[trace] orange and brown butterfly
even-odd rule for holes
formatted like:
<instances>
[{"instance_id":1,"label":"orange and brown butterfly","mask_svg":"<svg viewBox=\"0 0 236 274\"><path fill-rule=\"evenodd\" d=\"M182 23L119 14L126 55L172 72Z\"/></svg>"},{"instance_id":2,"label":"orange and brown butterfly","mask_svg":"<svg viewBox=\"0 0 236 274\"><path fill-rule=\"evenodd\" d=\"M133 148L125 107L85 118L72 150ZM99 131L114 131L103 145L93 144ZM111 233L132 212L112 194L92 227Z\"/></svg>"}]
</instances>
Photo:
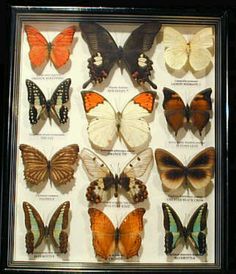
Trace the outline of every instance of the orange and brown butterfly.
<instances>
[{"instance_id":1,"label":"orange and brown butterfly","mask_svg":"<svg viewBox=\"0 0 236 274\"><path fill-rule=\"evenodd\" d=\"M36 185L49 179L51 181L57 186L68 183L74 178L73 176L75 171L76 165L78 158L79 146L75 144L72 144L65 147L56 152L52 157L50 161L46 158L44 154L37 149L31 146L24 144L20 144L19 149L21 150L24 167L24 172L25 180L32 185Z\"/></svg>"},{"instance_id":2,"label":"orange and brown butterfly","mask_svg":"<svg viewBox=\"0 0 236 274\"><path fill-rule=\"evenodd\" d=\"M168 88L164 87L163 90L164 95L164 99L163 104L164 112L168 125L172 128L176 136L180 128L184 127L185 124L188 123L194 128L198 129L200 136L204 127L205 128L209 121L211 115L212 107L212 102L210 97L213 89L209 88L205 89L195 95L189 106L188 103L186 106L178 93Z\"/></svg>"},{"instance_id":3,"label":"orange and brown butterfly","mask_svg":"<svg viewBox=\"0 0 236 274\"><path fill-rule=\"evenodd\" d=\"M41 217L37 210L29 203L24 201L23 203L23 207L25 218L25 226L27 230L25 237L26 248L26 252L29 254L33 253L35 248L36 248L40 245L44 238L50 239L55 247L59 249L61 253L66 253L68 245L68 234L66 230L68 226L69 218L70 201L63 202L56 210L52 216L49 223L48 227L44 225Z\"/></svg>"},{"instance_id":4,"label":"orange and brown butterfly","mask_svg":"<svg viewBox=\"0 0 236 274\"><path fill-rule=\"evenodd\" d=\"M39 67L43 64L49 60L53 63L56 68L60 68L68 61L70 54L70 49L75 31L75 27L71 26L65 29L61 32L54 38L52 42L48 42L44 36L36 28L29 25L26 25L24 29L27 35L27 39L30 47L29 56L31 63L33 67Z\"/></svg>"},{"instance_id":5,"label":"orange and brown butterfly","mask_svg":"<svg viewBox=\"0 0 236 274\"><path fill-rule=\"evenodd\" d=\"M176 158L173 154L163 149L155 149L155 157L157 166L163 185L168 189L173 190L177 189L185 184L189 184L195 189L200 189L206 187L210 183L214 173L215 161L215 149L212 147L208 147L199 153L191 160L187 166L184 166L180 160Z\"/></svg>"},{"instance_id":6,"label":"orange and brown butterfly","mask_svg":"<svg viewBox=\"0 0 236 274\"><path fill-rule=\"evenodd\" d=\"M118 250L121 255L127 259L137 255L140 248L142 239L141 234L143 231L143 216L145 212L145 208L137 208L128 214L123 220L119 228L115 228L111 221L103 212L99 210L94 208L89 208L88 212L90 216L91 227L93 239L93 245L96 255L100 257L105 260L107 260Z\"/></svg>"}]
</instances>

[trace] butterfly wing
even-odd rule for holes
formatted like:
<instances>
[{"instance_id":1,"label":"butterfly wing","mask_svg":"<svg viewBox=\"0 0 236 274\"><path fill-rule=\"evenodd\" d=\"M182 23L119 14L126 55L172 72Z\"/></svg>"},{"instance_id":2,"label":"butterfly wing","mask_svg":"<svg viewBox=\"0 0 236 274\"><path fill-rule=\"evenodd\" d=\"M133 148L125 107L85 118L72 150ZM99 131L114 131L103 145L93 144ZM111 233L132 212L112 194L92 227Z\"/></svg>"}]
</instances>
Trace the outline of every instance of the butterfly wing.
<instances>
[{"instance_id":1,"label":"butterfly wing","mask_svg":"<svg viewBox=\"0 0 236 274\"><path fill-rule=\"evenodd\" d=\"M46 181L48 178L48 161L47 159L40 151L33 147L25 144L21 144L19 147L20 151L21 149L23 163L24 165L24 172L25 180L29 183L36 185L37 185L41 182Z\"/></svg>"},{"instance_id":2,"label":"butterfly wing","mask_svg":"<svg viewBox=\"0 0 236 274\"><path fill-rule=\"evenodd\" d=\"M31 63L34 67L38 67L42 65L48 58L49 56L48 43L44 36L35 28L31 26L27 25L24 28L27 35L27 38L30 49L29 54L29 56Z\"/></svg>"},{"instance_id":3,"label":"butterfly wing","mask_svg":"<svg viewBox=\"0 0 236 274\"><path fill-rule=\"evenodd\" d=\"M205 187L209 184L214 173L215 159L215 150L213 147L209 147L203 150L194 157L188 165L188 171L187 178L189 182L195 189L199 189Z\"/></svg>"},{"instance_id":4,"label":"butterfly wing","mask_svg":"<svg viewBox=\"0 0 236 274\"><path fill-rule=\"evenodd\" d=\"M89 65L88 66L89 70L90 78L85 84L84 82L83 88L86 88L90 82L95 83L101 83L108 75L115 62L119 59L119 50L115 42L110 34L106 29L96 23L82 22L81 21L80 26L81 31L84 39L88 45L90 51L92 55L88 61Z\"/></svg>"},{"instance_id":5,"label":"butterfly wing","mask_svg":"<svg viewBox=\"0 0 236 274\"><path fill-rule=\"evenodd\" d=\"M29 254L33 253L35 248L37 248L41 243L44 237L44 224L39 214L35 208L29 203L27 202L23 202L23 209L25 217L25 226L27 230L25 237L26 248L26 252Z\"/></svg>"},{"instance_id":6,"label":"butterfly wing","mask_svg":"<svg viewBox=\"0 0 236 274\"><path fill-rule=\"evenodd\" d=\"M185 181L186 177L185 176L185 168L184 166L174 155L163 149L156 149L155 152L155 157L157 166L163 185L169 189L172 190L179 188Z\"/></svg>"},{"instance_id":7,"label":"butterfly wing","mask_svg":"<svg viewBox=\"0 0 236 274\"><path fill-rule=\"evenodd\" d=\"M179 129L183 127L186 117L186 108L184 103L178 93L168 88L164 87L163 89L164 97L163 105L165 117L168 124L174 131L176 136L177 134Z\"/></svg>"},{"instance_id":8,"label":"butterfly wing","mask_svg":"<svg viewBox=\"0 0 236 274\"><path fill-rule=\"evenodd\" d=\"M75 144L73 144L65 147L61 149L53 155L53 156L50 162L50 172L49 177L51 181L53 181L56 186L57 186L68 183L69 182L74 178L73 176L75 171L75 167L78 159L79 146Z\"/></svg>"},{"instance_id":9,"label":"butterfly wing","mask_svg":"<svg viewBox=\"0 0 236 274\"><path fill-rule=\"evenodd\" d=\"M189 56L189 62L191 66L195 71L199 71L207 68L208 66L212 61L212 56L209 50L207 49L213 47L213 37L212 28L203 28L203 29L196 33L192 38L190 42L190 48L191 48Z\"/></svg>"},{"instance_id":10,"label":"butterfly wing","mask_svg":"<svg viewBox=\"0 0 236 274\"><path fill-rule=\"evenodd\" d=\"M127 259L137 255L140 248L142 239L141 238L141 234L143 231L143 216L145 212L145 208L136 208L136 209L129 213L122 222L119 228L119 233L118 248L122 256L123 256Z\"/></svg>"},{"instance_id":11,"label":"butterfly wing","mask_svg":"<svg viewBox=\"0 0 236 274\"><path fill-rule=\"evenodd\" d=\"M47 111L46 106L47 102L45 97L43 93L39 87L32 81L28 79L27 78L26 83L28 94L28 101L30 104L29 114L29 118L30 122L32 125L37 124L38 121L45 111Z\"/></svg>"},{"instance_id":12,"label":"butterfly wing","mask_svg":"<svg viewBox=\"0 0 236 274\"><path fill-rule=\"evenodd\" d=\"M166 203L162 203L163 214L164 218L165 238L165 253L168 255L175 249L177 245L180 238L185 236L184 235L184 228L177 214L174 210L170 205Z\"/></svg>"},{"instance_id":13,"label":"butterfly wing","mask_svg":"<svg viewBox=\"0 0 236 274\"><path fill-rule=\"evenodd\" d=\"M50 100L50 110L58 120L61 123L66 123L68 119L68 109L65 105L69 100L69 92L71 83L71 79L69 78L67 78L67 79L60 83L55 90Z\"/></svg>"},{"instance_id":14,"label":"butterfly wing","mask_svg":"<svg viewBox=\"0 0 236 274\"><path fill-rule=\"evenodd\" d=\"M193 99L190 105L190 119L191 121L193 126L197 128L200 133L200 135L202 131L209 121L210 117L210 113L212 109L212 104L210 96L211 96L212 91L211 87L206 89L198 93Z\"/></svg>"},{"instance_id":15,"label":"butterfly wing","mask_svg":"<svg viewBox=\"0 0 236 274\"><path fill-rule=\"evenodd\" d=\"M163 42L165 47L164 58L167 65L171 68L175 70L180 70L186 63L188 59L187 44L187 43L183 35L172 27L165 27L164 29L163 38Z\"/></svg>"},{"instance_id":16,"label":"butterfly wing","mask_svg":"<svg viewBox=\"0 0 236 274\"><path fill-rule=\"evenodd\" d=\"M146 91L148 92L143 92L139 94L129 101L123 110L121 116L122 116L119 130L126 143L130 149L136 149L139 147L141 147L149 141L151 137L150 130L148 123L145 119L150 117L154 108L156 95L156 92L150 91Z\"/></svg>"},{"instance_id":17,"label":"butterfly wing","mask_svg":"<svg viewBox=\"0 0 236 274\"><path fill-rule=\"evenodd\" d=\"M114 185L114 177L107 165L101 160L98 156L88 149L83 149L80 155L81 158L85 168L87 174L91 182L88 188L87 187L87 192L86 194L87 200L95 203L99 203L106 200L106 191L111 188L112 185Z\"/></svg>"},{"instance_id":18,"label":"butterfly wing","mask_svg":"<svg viewBox=\"0 0 236 274\"><path fill-rule=\"evenodd\" d=\"M89 208L88 213L90 217L91 229L93 237L93 245L96 255L106 260L114 253L116 249L115 236L115 228L109 218L101 211L97 209L93 208Z\"/></svg>"},{"instance_id":19,"label":"butterfly wing","mask_svg":"<svg viewBox=\"0 0 236 274\"><path fill-rule=\"evenodd\" d=\"M147 149L137 154L126 166L120 176L120 180L119 180L122 187L127 191L131 198L135 203L144 201L147 198L148 194L146 187L143 182L138 178L143 178L145 174L147 178L152 168L153 164L153 159L152 150L151 148L147 148Z\"/></svg>"},{"instance_id":20,"label":"butterfly wing","mask_svg":"<svg viewBox=\"0 0 236 274\"><path fill-rule=\"evenodd\" d=\"M188 224L187 228L187 232L188 238L192 244L198 251L200 255L204 255L206 252L207 245L206 244L206 238L207 218L207 203L205 203L200 206L197 209L192 216Z\"/></svg>"},{"instance_id":21,"label":"butterfly wing","mask_svg":"<svg viewBox=\"0 0 236 274\"><path fill-rule=\"evenodd\" d=\"M156 35L161 28L161 24L158 22L154 22L152 23L145 23L143 24L133 31L125 43L123 49L124 59L127 67L130 74L139 84L143 84L147 82L155 89L158 87L150 80L149 76L152 74L150 72L153 70L152 61L143 53L151 49Z\"/></svg>"},{"instance_id":22,"label":"butterfly wing","mask_svg":"<svg viewBox=\"0 0 236 274\"><path fill-rule=\"evenodd\" d=\"M69 215L70 203L68 200L60 205L54 213L49 223L48 230L49 235L55 247L59 248L60 252L62 253L66 253L67 252L68 242L68 235L66 231L66 230L68 226Z\"/></svg>"},{"instance_id":23,"label":"butterfly wing","mask_svg":"<svg viewBox=\"0 0 236 274\"><path fill-rule=\"evenodd\" d=\"M71 27L66 28L55 37L51 44L50 57L50 59L53 63L56 68L60 68L61 67L68 61L70 54L70 49L73 39L75 31L75 27L73 26L69 26Z\"/></svg>"},{"instance_id":24,"label":"butterfly wing","mask_svg":"<svg viewBox=\"0 0 236 274\"><path fill-rule=\"evenodd\" d=\"M87 127L89 139L93 145L99 148L106 148L110 147L113 143L117 135L117 123L116 112L108 101L101 95L95 92L89 91L82 91L81 94L83 99L84 107L89 122L88 129Z\"/></svg>"}]
</instances>

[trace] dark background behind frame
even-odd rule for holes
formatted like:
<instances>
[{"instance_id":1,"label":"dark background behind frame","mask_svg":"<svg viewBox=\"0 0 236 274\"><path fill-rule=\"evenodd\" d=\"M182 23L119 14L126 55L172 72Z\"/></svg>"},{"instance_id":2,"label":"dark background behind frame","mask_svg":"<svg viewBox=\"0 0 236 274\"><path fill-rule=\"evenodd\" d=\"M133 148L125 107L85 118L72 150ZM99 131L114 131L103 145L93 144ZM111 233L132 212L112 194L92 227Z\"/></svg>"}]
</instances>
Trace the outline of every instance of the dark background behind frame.
<instances>
[{"instance_id":1,"label":"dark background behind frame","mask_svg":"<svg viewBox=\"0 0 236 274\"><path fill-rule=\"evenodd\" d=\"M70 6L100 7L124 7L147 8L151 8L170 9L171 13L176 9L179 15L183 15L183 8L187 8L189 12L194 14L198 11L205 11L210 15L218 12L222 13L224 10L228 12L228 37L229 47L228 51L229 61L228 81L229 99L229 109L227 110L229 115L229 161L229 220L229 244L228 253L224 249L222 252L228 254L229 269L231 273L236 274L236 193L235 189L236 181L235 177L236 175L236 5L235 1L224 0L219 4L209 0L181 0L157 0L148 2L147 0L124 0L90 1L80 1L66 0L68 1L49 0L45 1L41 0L32 1L16 0L14 1L0 0L0 70L1 74L0 87L0 96L1 100L0 109L0 137L3 141L7 129L7 125L3 123L8 113L8 96L9 66L10 62L9 58L10 46L10 14L9 5L40 6L55 6L59 5ZM9 193L2 193L2 185L0 185L0 211L2 207L4 212L0 212L0 227L1 225L1 214L3 213L3 221L7 220L7 204L1 205L2 202L6 202L5 198ZM5 253L0 255L0 273L6 259ZM2 242L4 247L7 242L6 236L7 228L4 225ZM2 153L2 141L0 150L1 160L6 161L5 157ZM9 182L3 181L5 185ZM0 172L1 177L4 172Z\"/></svg>"}]
</instances>

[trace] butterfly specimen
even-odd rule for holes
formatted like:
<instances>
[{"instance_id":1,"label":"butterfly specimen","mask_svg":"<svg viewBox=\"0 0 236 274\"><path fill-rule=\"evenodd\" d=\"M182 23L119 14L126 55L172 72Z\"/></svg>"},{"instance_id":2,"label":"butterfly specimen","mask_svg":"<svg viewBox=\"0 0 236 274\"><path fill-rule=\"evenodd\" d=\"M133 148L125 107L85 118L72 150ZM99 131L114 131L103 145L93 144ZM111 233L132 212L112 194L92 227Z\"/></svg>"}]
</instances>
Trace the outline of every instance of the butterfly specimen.
<instances>
[{"instance_id":1,"label":"butterfly specimen","mask_svg":"<svg viewBox=\"0 0 236 274\"><path fill-rule=\"evenodd\" d=\"M209 184L214 173L215 159L215 149L212 147L208 147L199 153L191 160L187 166L184 166L174 155L163 149L156 149L155 153L155 157L157 166L163 185L170 190L177 189L184 184L190 184L193 188L198 189L205 187Z\"/></svg>"},{"instance_id":2,"label":"butterfly specimen","mask_svg":"<svg viewBox=\"0 0 236 274\"><path fill-rule=\"evenodd\" d=\"M58 122L63 124L67 122L68 118L68 109L65 105L69 100L69 92L71 83L71 79L67 77L67 79L60 83L55 90L49 100L46 99L41 89L32 81L27 79L26 83L28 94L28 102L30 103L29 116L30 123L33 125L38 123L39 119L46 114L50 120L53 115Z\"/></svg>"},{"instance_id":3,"label":"butterfly specimen","mask_svg":"<svg viewBox=\"0 0 236 274\"><path fill-rule=\"evenodd\" d=\"M209 88L205 89L195 95L189 106L187 103L186 107L178 93L168 88L165 87L163 88L164 98L163 104L164 112L168 124L174 131L176 136L179 129L183 127L185 123L192 125L192 127L197 129L201 135L203 128L208 124L210 117L212 109L212 102L210 97L213 89Z\"/></svg>"},{"instance_id":4,"label":"butterfly specimen","mask_svg":"<svg viewBox=\"0 0 236 274\"><path fill-rule=\"evenodd\" d=\"M186 228L183 226L177 214L171 206L165 203L162 203L162 206L164 218L165 238L165 252L167 255L171 254L178 244L180 239L184 239L185 242L189 241L194 248L198 251L200 255L205 255L207 247L206 242L207 217L207 203L204 203L198 207L190 219Z\"/></svg>"},{"instance_id":5,"label":"butterfly specimen","mask_svg":"<svg viewBox=\"0 0 236 274\"><path fill-rule=\"evenodd\" d=\"M206 69L212 61L212 55L208 48L213 48L213 37L212 28L204 28L198 31L188 42L180 32L171 27L165 27L163 35L163 41L165 48L164 56L166 64L171 68L175 70L180 70L188 62L191 67L196 71L200 71Z\"/></svg>"},{"instance_id":6,"label":"butterfly specimen","mask_svg":"<svg viewBox=\"0 0 236 274\"><path fill-rule=\"evenodd\" d=\"M115 111L111 104L101 95L92 91L82 91L81 94L83 99L85 112L89 121L88 130L89 139L94 146L100 148L108 148L113 145L114 142L118 135L122 137L130 149L136 149L147 143L151 138L149 126L145 119L149 118L151 115L155 104L156 92L150 91L140 93L129 101L121 113Z\"/></svg>"},{"instance_id":7,"label":"butterfly specimen","mask_svg":"<svg viewBox=\"0 0 236 274\"><path fill-rule=\"evenodd\" d=\"M122 61L125 65L132 78L139 84L141 85L146 82L156 89L157 87L149 78L153 69L152 65L153 63L144 52L150 50L153 44L156 35L162 26L159 22L145 23L134 30L126 41L123 47L118 47L116 43L108 31L101 26L95 23L81 22L80 27L83 37L87 43L92 56L88 60L89 66L88 64L90 78L83 86L85 89L90 82L95 83L93 84L101 83L104 79L108 77L110 71L115 63L116 62Z\"/></svg>"},{"instance_id":8,"label":"butterfly specimen","mask_svg":"<svg viewBox=\"0 0 236 274\"><path fill-rule=\"evenodd\" d=\"M45 226L43 222L41 217L38 212L31 204L27 202L23 202L23 208L25 216L25 225L27 232L25 236L26 250L28 254L33 253L35 248L39 246L44 238L50 238L54 246L59 249L61 253L66 253L68 245L68 235L66 231L68 224L68 218L70 206L70 202L66 201L59 206L54 213L51 218L48 226Z\"/></svg>"},{"instance_id":9,"label":"butterfly specimen","mask_svg":"<svg viewBox=\"0 0 236 274\"><path fill-rule=\"evenodd\" d=\"M31 63L33 67L40 67L41 65L49 60L53 63L56 68L60 68L68 61L70 54L70 49L75 31L75 27L71 26L65 29L54 38L52 42L48 42L42 34L35 28L31 26L27 25L25 27L25 31L27 35L27 39L30 47L29 56Z\"/></svg>"},{"instance_id":10,"label":"butterfly specimen","mask_svg":"<svg viewBox=\"0 0 236 274\"><path fill-rule=\"evenodd\" d=\"M153 157L151 148L147 148L147 149L139 153L125 166L123 170L119 176L117 174L113 175L107 165L95 154L91 151L87 149L83 149L80 155L85 168L89 178L91 182L87 190L86 196L88 201L90 201L94 203L98 203L106 201L106 197L107 191L114 186L115 188L115 192L114 196L118 198L118 189L120 185L123 189L127 192L134 203L142 202L147 198L148 194L146 187L142 181L137 178L143 178L144 174L147 178L153 165Z\"/></svg>"},{"instance_id":11,"label":"butterfly specimen","mask_svg":"<svg viewBox=\"0 0 236 274\"><path fill-rule=\"evenodd\" d=\"M119 228L115 228L111 221L103 212L99 210L94 208L89 208L88 212L90 216L91 228L93 236L93 245L96 255L106 260L111 256L118 250L122 256L123 256L127 259L137 255L141 245L141 234L143 230L143 216L145 212L145 208L138 208L129 213L124 219L121 224Z\"/></svg>"},{"instance_id":12,"label":"butterfly specimen","mask_svg":"<svg viewBox=\"0 0 236 274\"><path fill-rule=\"evenodd\" d=\"M50 161L46 158L44 154L37 149L31 146L24 144L20 144L19 149L21 150L24 167L24 174L26 182L31 184L36 185L49 179L51 181L57 186L68 183L73 179L73 175L75 171L75 165L78 159L78 155L79 149L78 145L74 144L66 146L55 153L52 157Z\"/></svg>"}]
</instances>

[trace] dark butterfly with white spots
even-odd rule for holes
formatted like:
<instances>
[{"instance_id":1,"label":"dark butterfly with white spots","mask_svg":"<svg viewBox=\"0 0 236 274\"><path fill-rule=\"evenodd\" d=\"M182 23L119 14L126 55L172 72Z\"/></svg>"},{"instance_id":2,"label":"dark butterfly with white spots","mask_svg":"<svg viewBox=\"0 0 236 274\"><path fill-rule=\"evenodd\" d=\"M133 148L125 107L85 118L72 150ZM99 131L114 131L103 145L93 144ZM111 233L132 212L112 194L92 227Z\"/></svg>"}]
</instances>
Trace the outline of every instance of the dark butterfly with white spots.
<instances>
[{"instance_id":1,"label":"dark butterfly with white spots","mask_svg":"<svg viewBox=\"0 0 236 274\"><path fill-rule=\"evenodd\" d=\"M91 151L87 149L83 149L80 155L88 176L91 182L87 190L86 196L88 201L95 203L105 202L107 199L107 193L113 186L115 189L114 197L118 197L118 192L119 186L126 191L134 203L142 202L147 198L148 194L146 187L143 181L148 178L148 176L153 165L153 157L151 148L147 148L135 156L124 168L120 175L112 174L110 170L106 164L95 154Z\"/></svg>"},{"instance_id":2,"label":"dark butterfly with white spots","mask_svg":"<svg viewBox=\"0 0 236 274\"><path fill-rule=\"evenodd\" d=\"M153 69L152 64L154 63L143 53L150 50L153 44L154 39L161 27L160 22L145 23L134 30L127 39L123 47L118 47L111 35L106 29L96 23L86 22L81 22L80 27L83 37L87 43L92 56L88 60L89 65L88 65L90 77L88 81L84 83L83 88L86 88L88 84L92 82L94 84L100 83L107 77L115 62L123 61L128 71L134 80L140 85L142 85L146 82L156 89L157 87L149 78Z\"/></svg>"},{"instance_id":3,"label":"dark butterfly with white spots","mask_svg":"<svg viewBox=\"0 0 236 274\"><path fill-rule=\"evenodd\" d=\"M25 226L27 230L25 237L26 248L26 252L29 254L33 253L35 249L39 246L45 237L46 239L50 238L54 246L59 249L61 253L66 253L68 246L68 234L66 230L68 226L69 218L70 201L66 201L59 206L54 213L51 218L48 226L45 226L39 213L31 204L27 202L23 202L23 208L25 216Z\"/></svg>"},{"instance_id":4,"label":"dark butterfly with white spots","mask_svg":"<svg viewBox=\"0 0 236 274\"><path fill-rule=\"evenodd\" d=\"M164 216L165 240L165 253L168 255L172 253L172 252L177 246L180 240L180 239L184 239L185 242L189 241L193 247L197 250L200 255L205 255L207 248L206 240L207 220L207 203L203 203L203 204L199 206L193 214L188 223L187 227L183 226L177 214L171 206L166 203L162 203L162 207Z\"/></svg>"},{"instance_id":5,"label":"dark butterfly with white spots","mask_svg":"<svg viewBox=\"0 0 236 274\"><path fill-rule=\"evenodd\" d=\"M30 103L29 116L30 123L33 125L37 124L40 118L46 114L50 120L52 116L61 124L65 124L68 119L68 108L65 104L69 101L69 92L71 83L71 79L67 77L67 79L60 83L55 90L49 100L46 99L41 89L32 81L28 79L26 80L26 84L28 92L28 102Z\"/></svg>"}]
</instances>

